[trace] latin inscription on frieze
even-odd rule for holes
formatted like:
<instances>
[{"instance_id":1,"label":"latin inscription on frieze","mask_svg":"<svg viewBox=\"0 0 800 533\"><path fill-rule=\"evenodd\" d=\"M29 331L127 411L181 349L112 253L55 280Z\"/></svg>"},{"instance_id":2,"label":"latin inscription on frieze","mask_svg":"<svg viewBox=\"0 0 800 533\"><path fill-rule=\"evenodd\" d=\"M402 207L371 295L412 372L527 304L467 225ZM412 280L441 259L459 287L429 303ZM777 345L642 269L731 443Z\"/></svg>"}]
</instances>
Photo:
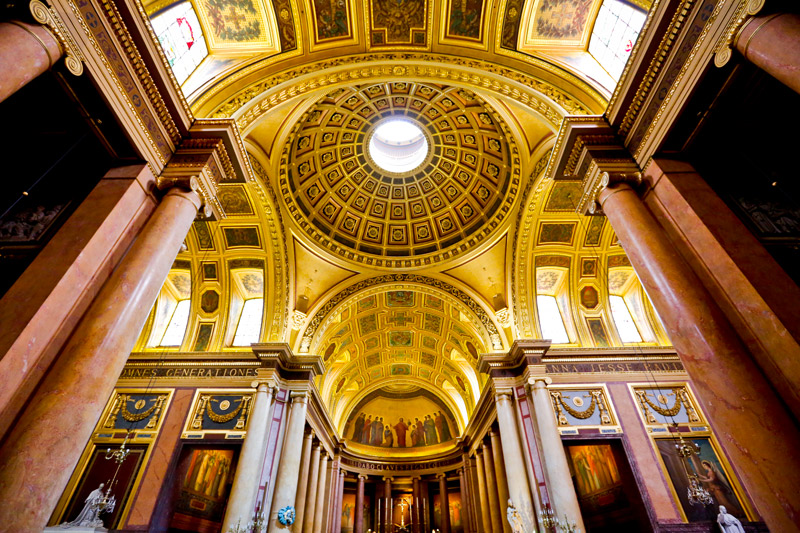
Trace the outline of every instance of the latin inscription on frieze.
<instances>
[{"instance_id":1,"label":"latin inscription on frieze","mask_svg":"<svg viewBox=\"0 0 800 533\"><path fill-rule=\"evenodd\" d=\"M546 373L625 373L648 372L683 372L684 370L682 363L676 361L674 362L624 362L602 363L550 363L546 364Z\"/></svg>"},{"instance_id":2,"label":"latin inscription on frieze","mask_svg":"<svg viewBox=\"0 0 800 533\"><path fill-rule=\"evenodd\" d=\"M125 367L119 379L138 379L161 378L228 378L257 377L257 367L171 367L145 368Z\"/></svg>"}]
</instances>

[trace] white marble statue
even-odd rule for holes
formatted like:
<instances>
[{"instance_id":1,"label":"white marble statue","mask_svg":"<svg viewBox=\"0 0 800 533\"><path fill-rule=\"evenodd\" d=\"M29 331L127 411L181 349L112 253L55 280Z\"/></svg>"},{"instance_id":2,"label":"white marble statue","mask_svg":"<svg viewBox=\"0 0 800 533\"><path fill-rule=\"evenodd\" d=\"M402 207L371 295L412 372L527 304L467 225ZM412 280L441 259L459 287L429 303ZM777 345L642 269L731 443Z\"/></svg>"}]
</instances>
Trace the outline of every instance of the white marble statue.
<instances>
[{"instance_id":1,"label":"white marble statue","mask_svg":"<svg viewBox=\"0 0 800 533\"><path fill-rule=\"evenodd\" d=\"M522 518L520 514L517 510L511 499L508 500L507 515L507 519L512 529L513 533L525 533Z\"/></svg>"},{"instance_id":2,"label":"white marble statue","mask_svg":"<svg viewBox=\"0 0 800 533\"><path fill-rule=\"evenodd\" d=\"M722 533L745 533L741 522L735 517L727 512L726 508L723 506L719 506L719 513L717 519L718 524Z\"/></svg>"},{"instance_id":3,"label":"white marble statue","mask_svg":"<svg viewBox=\"0 0 800 533\"><path fill-rule=\"evenodd\" d=\"M108 505L102 506L104 484L102 483L90 493L85 500L85 505L74 521L62 523L60 527L66 529L74 527L102 527L103 523L99 516L100 512L112 512L115 505L115 499L112 497Z\"/></svg>"}]
</instances>

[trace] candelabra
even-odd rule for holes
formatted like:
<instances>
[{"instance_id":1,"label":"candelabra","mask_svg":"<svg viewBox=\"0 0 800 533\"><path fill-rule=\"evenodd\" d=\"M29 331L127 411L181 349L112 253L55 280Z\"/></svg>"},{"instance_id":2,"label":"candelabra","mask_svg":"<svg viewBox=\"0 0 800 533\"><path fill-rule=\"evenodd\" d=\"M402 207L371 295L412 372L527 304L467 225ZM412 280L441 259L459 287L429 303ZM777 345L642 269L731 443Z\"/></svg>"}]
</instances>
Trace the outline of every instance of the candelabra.
<instances>
[{"instance_id":1,"label":"candelabra","mask_svg":"<svg viewBox=\"0 0 800 533\"><path fill-rule=\"evenodd\" d=\"M693 442L690 444L685 441L682 435L678 432L679 441L675 445L678 455L682 458L687 458L693 455L699 454L700 450L699 445Z\"/></svg>"},{"instance_id":2,"label":"candelabra","mask_svg":"<svg viewBox=\"0 0 800 533\"><path fill-rule=\"evenodd\" d=\"M698 478L694 473L689 476L689 486L687 489L687 496L690 504L695 504L710 505L714 503L714 501L708 490L702 487Z\"/></svg>"},{"instance_id":3,"label":"candelabra","mask_svg":"<svg viewBox=\"0 0 800 533\"><path fill-rule=\"evenodd\" d=\"M552 530L561 533L578 533L577 524L575 521L570 522L565 513L563 521L558 518L553 511L550 504L546 504L539 512L539 519L542 526L545 530Z\"/></svg>"}]
</instances>

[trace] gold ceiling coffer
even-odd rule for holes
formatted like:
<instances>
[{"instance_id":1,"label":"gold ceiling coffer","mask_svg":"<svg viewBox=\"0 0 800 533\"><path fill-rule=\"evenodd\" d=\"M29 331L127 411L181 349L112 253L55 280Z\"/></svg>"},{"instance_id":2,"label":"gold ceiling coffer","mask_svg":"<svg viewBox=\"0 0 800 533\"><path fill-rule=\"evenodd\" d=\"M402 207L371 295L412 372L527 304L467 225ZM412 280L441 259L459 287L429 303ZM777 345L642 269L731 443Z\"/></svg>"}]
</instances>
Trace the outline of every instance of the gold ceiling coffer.
<instances>
[{"instance_id":1,"label":"gold ceiling coffer","mask_svg":"<svg viewBox=\"0 0 800 533\"><path fill-rule=\"evenodd\" d=\"M29 5L30 12L35 20L40 24L48 28L61 47L64 53L64 63L68 71L76 76L80 76L84 69L83 65L84 57L72 36L70 34L57 12L39 0L32 0Z\"/></svg>"}]
</instances>

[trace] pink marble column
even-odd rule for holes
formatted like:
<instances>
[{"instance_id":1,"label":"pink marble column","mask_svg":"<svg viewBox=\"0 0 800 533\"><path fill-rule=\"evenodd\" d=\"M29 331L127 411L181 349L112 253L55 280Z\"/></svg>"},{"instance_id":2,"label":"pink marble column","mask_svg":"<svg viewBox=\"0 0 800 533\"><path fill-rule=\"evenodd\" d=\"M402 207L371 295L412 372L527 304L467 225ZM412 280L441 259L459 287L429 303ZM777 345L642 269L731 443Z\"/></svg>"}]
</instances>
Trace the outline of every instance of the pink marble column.
<instances>
[{"instance_id":1,"label":"pink marble column","mask_svg":"<svg viewBox=\"0 0 800 533\"><path fill-rule=\"evenodd\" d=\"M19 21L0 22L0 73L0 103L29 82L51 68L62 55L61 47L51 32L46 28L37 24L30 24Z\"/></svg>"},{"instance_id":2,"label":"pink marble column","mask_svg":"<svg viewBox=\"0 0 800 533\"><path fill-rule=\"evenodd\" d=\"M440 503L441 515L441 533L450 533L449 499L448 494L446 474L444 473L438 473L437 477L439 481Z\"/></svg>"},{"instance_id":3,"label":"pink marble column","mask_svg":"<svg viewBox=\"0 0 800 533\"><path fill-rule=\"evenodd\" d=\"M110 169L87 197L52 238L0 301L0 373L3 377L3 385L0 389L0 439L5 435L76 326L158 204L151 191L155 186L155 178L147 165L131 165Z\"/></svg>"},{"instance_id":4,"label":"pink marble column","mask_svg":"<svg viewBox=\"0 0 800 533\"><path fill-rule=\"evenodd\" d=\"M339 470L338 481L336 488L336 496L334 501L331 533L340 533L341 529L343 495L345 479L345 470Z\"/></svg>"},{"instance_id":5,"label":"pink marble column","mask_svg":"<svg viewBox=\"0 0 800 533\"><path fill-rule=\"evenodd\" d=\"M752 359L718 307L697 277L670 243L663 230L632 188L623 182L602 190L598 199L641 281L658 312L693 383L700 401L733 465L763 520L772 531L800 531L800 505L796 489L800 484L800 455L796 453L800 435L796 423Z\"/></svg>"},{"instance_id":6,"label":"pink marble column","mask_svg":"<svg viewBox=\"0 0 800 533\"><path fill-rule=\"evenodd\" d=\"M488 533L492 531L492 522L490 516L491 510L488 495L491 488L487 486L487 480L485 472L484 453L479 447L476 451L476 455L479 501L479 517L482 528L478 528L481 533Z\"/></svg>"},{"instance_id":7,"label":"pink marble column","mask_svg":"<svg viewBox=\"0 0 800 533\"><path fill-rule=\"evenodd\" d=\"M467 475L465 468L467 467L463 467L458 470L460 494L462 501L462 515L464 522L464 529L466 533L472 533L473 531L471 520L471 514L469 510L472 506L471 497L466 477Z\"/></svg>"},{"instance_id":8,"label":"pink marble column","mask_svg":"<svg viewBox=\"0 0 800 533\"><path fill-rule=\"evenodd\" d=\"M355 515L354 524L354 533L364 533L363 513L365 490L365 482L366 476L362 474L358 474L357 479L357 485L356 502L354 511Z\"/></svg>"},{"instance_id":9,"label":"pink marble column","mask_svg":"<svg viewBox=\"0 0 800 533\"><path fill-rule=\"evenodd\" d=\"M754 17L747 22L741 30L736 42L736 48L747 59L795 91L800 93L800 15L792 13L779 13L771 15Z\"/></svg>"},{"instance_id":10,"label":"pink marble column","mask_svg":"<svg viewBox=\"0 0 800 533\"><path fill-rule=\"evenodd\" d=\"M412 524L412 533L421 533L422 531L421 525L422 515L421 508L422 502L420 486L420 477L414 476L412 479L412 501L413 505Z\"/></svg>"},{"instance_id":11,"label":"pink marble column","mask_svg":"<svg viewBox=\"0 0 800 533\"><path fill-rule=\"evenodd\" d=\"M172 189L163 199L124 258L95 299L6 440L0 454L0 524L14 524L19 531L38 531L44 527L68 480L115 384L201 203L195 192Z\"/></svg>"}]
</instances>

